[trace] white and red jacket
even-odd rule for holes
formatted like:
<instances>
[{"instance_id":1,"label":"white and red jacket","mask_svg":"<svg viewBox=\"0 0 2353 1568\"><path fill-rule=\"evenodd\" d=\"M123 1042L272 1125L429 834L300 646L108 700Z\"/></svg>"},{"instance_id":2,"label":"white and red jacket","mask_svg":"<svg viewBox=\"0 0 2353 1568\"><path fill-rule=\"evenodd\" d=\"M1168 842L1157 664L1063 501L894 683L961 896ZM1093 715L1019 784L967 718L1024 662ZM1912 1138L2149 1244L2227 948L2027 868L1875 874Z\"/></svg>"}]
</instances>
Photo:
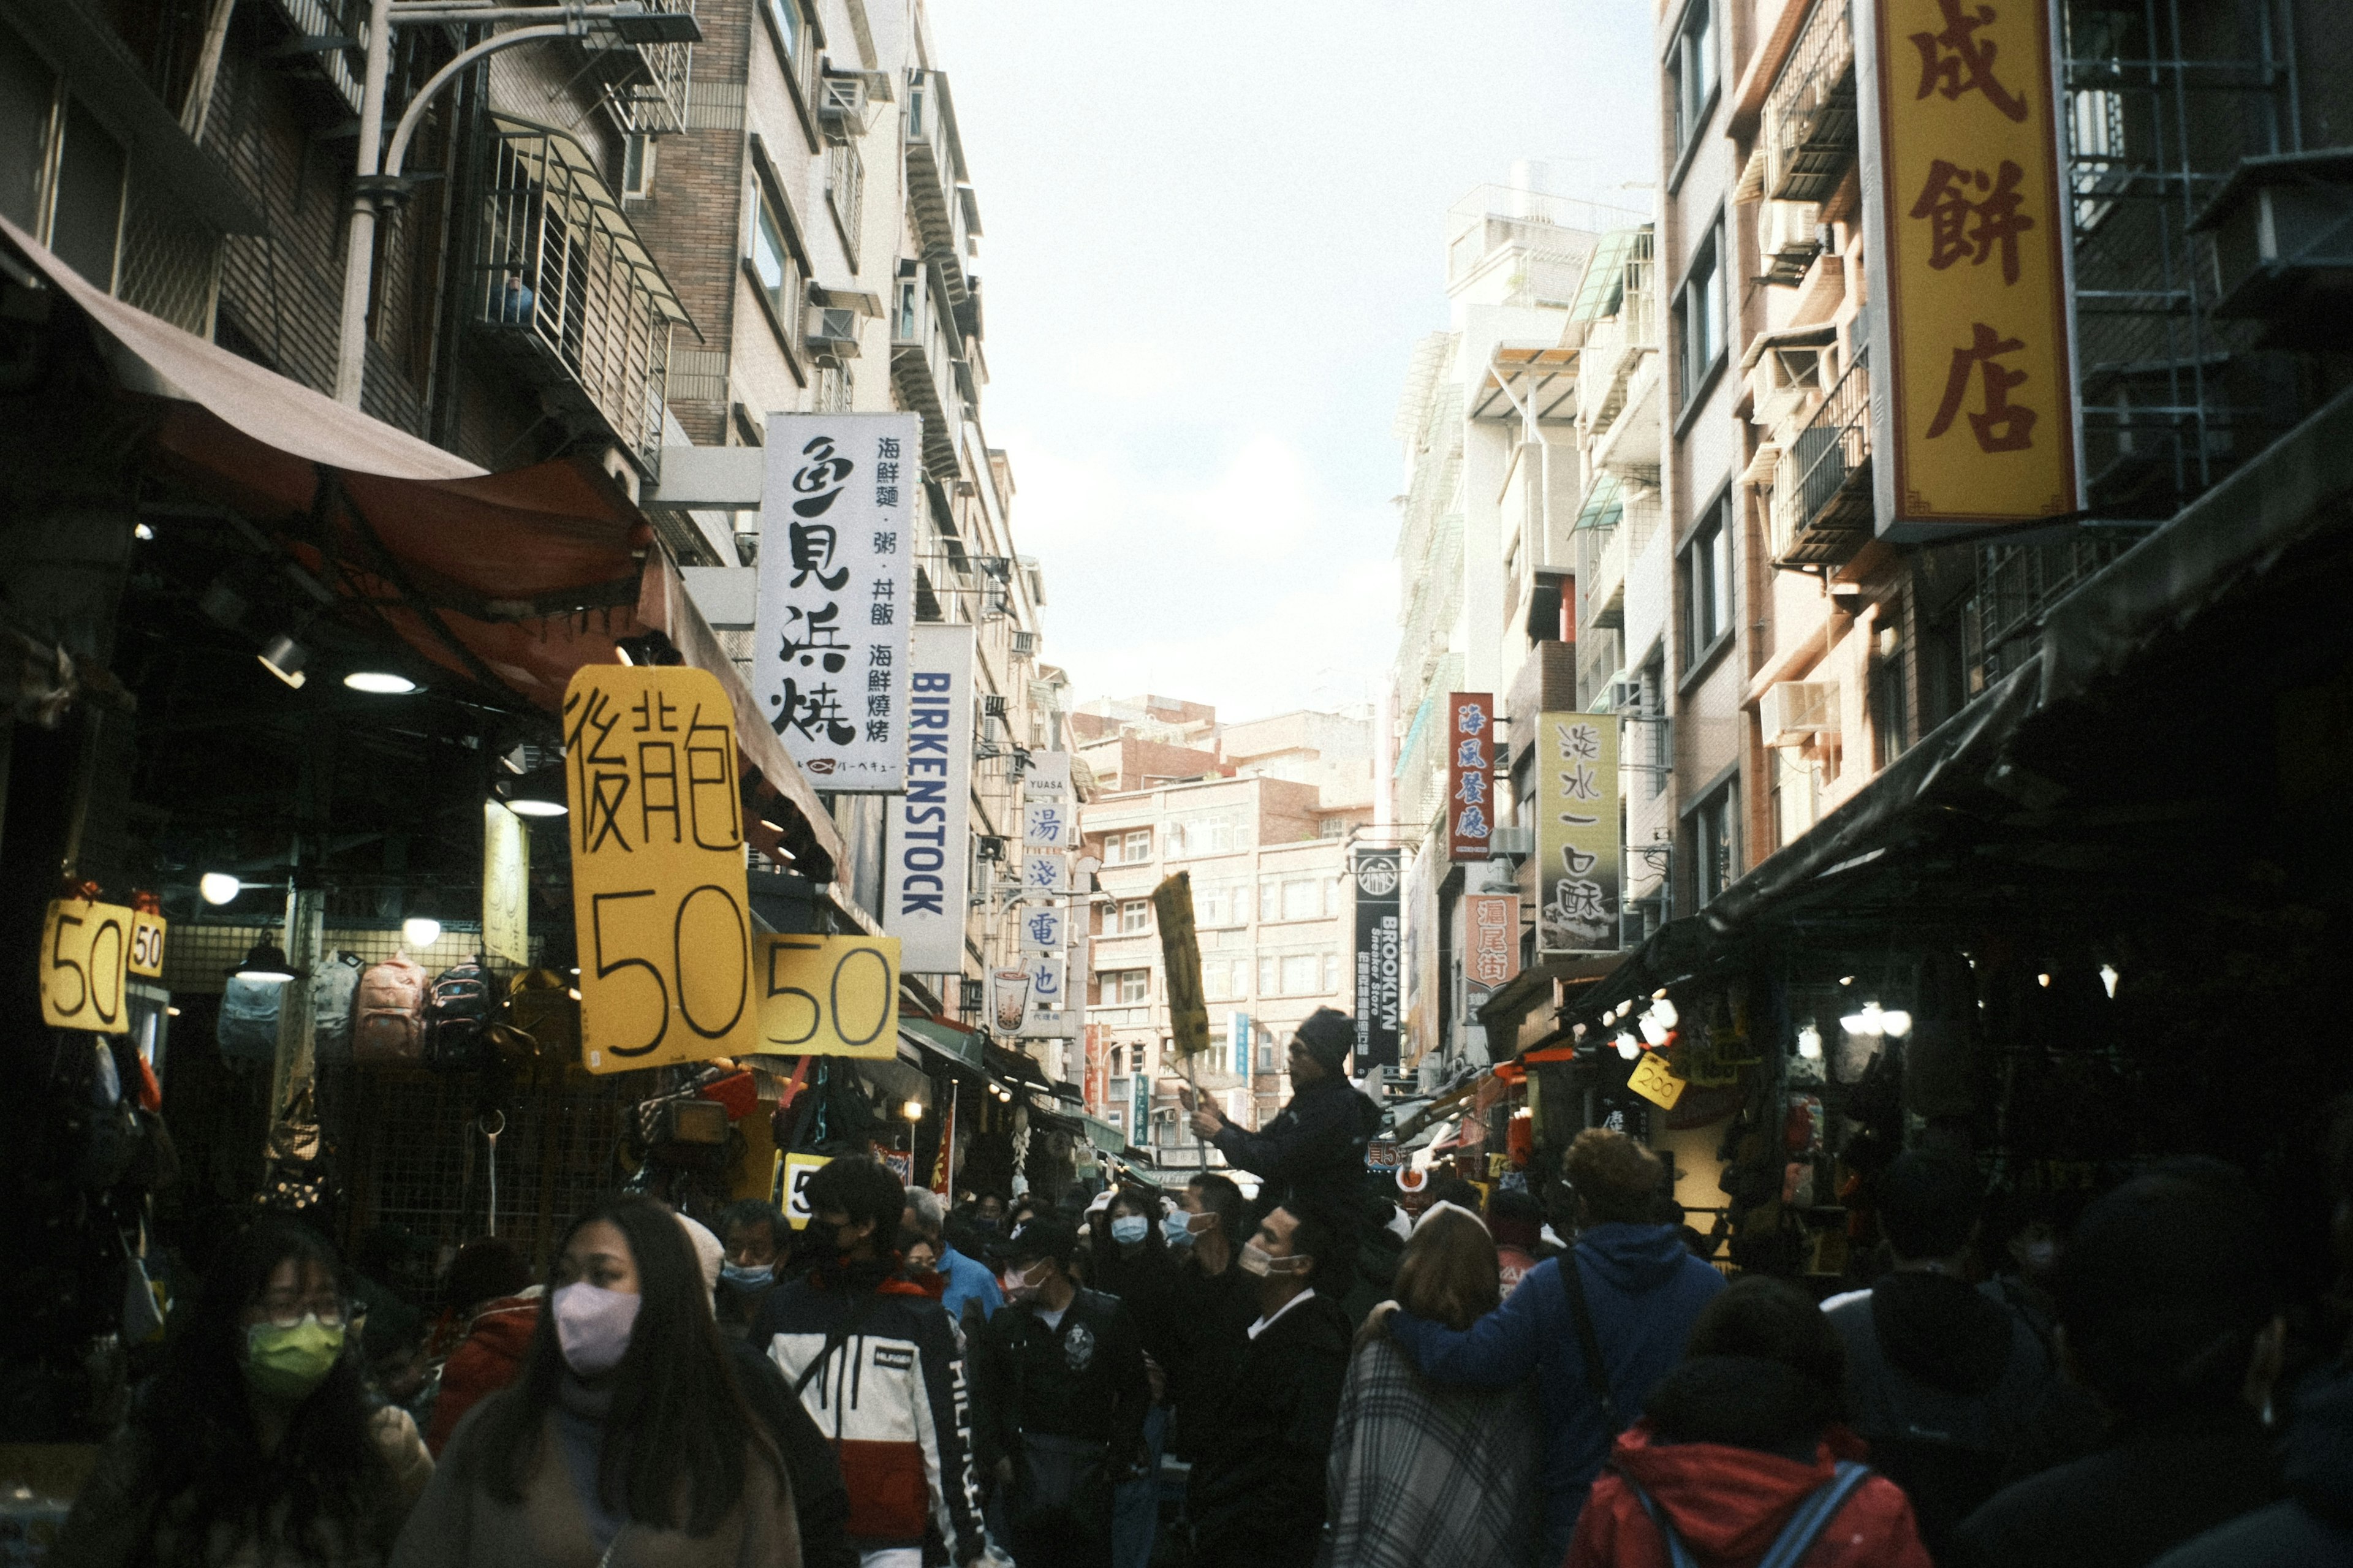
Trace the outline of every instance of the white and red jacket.
<instances>
[{"instance_id":1,"label":"white and red jacket","mask_svg":"<svg viewBox=\"0 0 2353 1568\"><path fill-rule=\"evenodd\" d=\"M954 1330L934 1292L891 1276L888 1264L824 1268L776 1287L763 1302L752 1325L751 1342L765 1349L836 1449L851 1503L846 1531L860 1551L920 1544L927 1523L935 1525L956 1562L967 1561L983 1551L980 1500L970 1458L970 1415L965 1373Z\"/></svg>"}]
</instances>

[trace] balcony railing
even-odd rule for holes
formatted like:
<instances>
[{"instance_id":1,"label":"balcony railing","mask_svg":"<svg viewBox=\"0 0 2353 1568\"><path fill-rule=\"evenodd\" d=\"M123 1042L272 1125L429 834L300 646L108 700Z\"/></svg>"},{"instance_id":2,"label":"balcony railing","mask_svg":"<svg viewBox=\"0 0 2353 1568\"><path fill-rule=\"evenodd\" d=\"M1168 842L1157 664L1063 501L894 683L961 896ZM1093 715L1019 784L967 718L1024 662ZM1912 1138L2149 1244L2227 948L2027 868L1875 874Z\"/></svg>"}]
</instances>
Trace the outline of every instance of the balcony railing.
<instances>
[{"instance_id":1,"label":"balcony railing","mask_svg":"<svg viewBox=\"0 0 2353 1568\"><path fill-rule=\"evenodd\" d=\"M913 71L908 89L904 132L908 198L917 224L925 258L939 266L951 308L963 309L971 287L964 265L964 226L959 184L963 176L951 103L944 74L933 70Z\"/></svg>"},{"instance_id":2,"label":"balcony railing","mask_svg":"<svg viewBox=\"0 0 2353 1568\"><path fill-rule=\"evenodd\" d=\"M1821 202L1835 190L1854 155L1858 136L1855 92L1854 40L1848 0L1817 0L1767 98L1762 122L1767 153L1766 195L1784 201Z\"/></svg>"},{"instance_id":3,"label":"balcony railing","mask_svg":"<svg viewBox=\"0 0 2353 1568\"><path fill-rule=\"evenodd\" d=\"M624 132L659 134L685 132L693 45L682 42L630 44L607 30L595 29L581 42L587 64L586 72L616 123ZM695 0L642 0L647 11L692 16Z\"/></svg>"},{"instance_id":4,"label":"balcony railing","mask_svg":"<svg viewBox=\"0 0 2353 1568\"><path fill-rule=\"evenodd\" d=\"M1851 558L1873 531L1871 469L1870 390L1867 363L1859 358L1843 374L1779 458L1776 469L1772 513L1776 561L1796 564L1840 564Z\"/></svg>"},{"instance_id":5,"label":"balcony railing","mask_svg":"<svg viewBox=\"0 0 2353 1568\"><path fill-rule=\"evenodd\" d=\"M586 435L597 424L650 475L658 469L670 328L688 318L583 147L563 132L494 112L480 253L470 313L492 351Z\"/></svg>"}]
</instances>

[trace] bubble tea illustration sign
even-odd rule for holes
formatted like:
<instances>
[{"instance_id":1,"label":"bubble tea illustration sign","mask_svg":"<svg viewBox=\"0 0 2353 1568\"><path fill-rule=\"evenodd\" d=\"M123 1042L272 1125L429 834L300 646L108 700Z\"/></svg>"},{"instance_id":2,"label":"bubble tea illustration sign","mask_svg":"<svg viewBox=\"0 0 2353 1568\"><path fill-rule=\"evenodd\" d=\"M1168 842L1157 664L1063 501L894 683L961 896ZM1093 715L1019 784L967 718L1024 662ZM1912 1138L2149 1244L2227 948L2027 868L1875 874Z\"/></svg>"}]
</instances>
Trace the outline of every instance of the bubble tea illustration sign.
<instances>
[{"instance_id":1,"label":"bubble tea illustration sign","mask_svg":"<svg viewBox=\"0 0 2353 1568\"><path fill-rule=\"evenodd\" d=\"M596 1074L701 1059L757 1049L736 745L730 702L713 675L696 668L587 666L573 676L565 700L565 760L585 1066Z\"/></svg>"}]
</instances>

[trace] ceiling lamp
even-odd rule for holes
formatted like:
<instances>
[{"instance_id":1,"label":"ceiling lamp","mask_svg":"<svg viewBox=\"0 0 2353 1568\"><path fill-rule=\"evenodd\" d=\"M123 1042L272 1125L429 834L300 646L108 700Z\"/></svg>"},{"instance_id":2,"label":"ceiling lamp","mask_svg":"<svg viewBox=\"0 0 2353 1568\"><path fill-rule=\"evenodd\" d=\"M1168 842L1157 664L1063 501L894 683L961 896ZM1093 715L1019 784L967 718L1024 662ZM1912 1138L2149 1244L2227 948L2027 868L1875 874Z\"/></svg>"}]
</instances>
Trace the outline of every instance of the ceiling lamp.
<instances>
[{"instance_id":1,"label":"ceiling lamp","mask_svg":"<svg viewBox=\"0 0 2353 1568\"><path fill-rule=\"evenodd\" d=\"M217 906L227 904L237 898L243 885L236 876L224 872L208 872L202 875L198 886L200 895L206 902Z\"/></svg>"},{"instance_id":2,"label":"ceiling lamp","mask_svg":"<svg viewBox=\"0 0 2353 1568\"><path fill-rule=\"evenodd\" d=\"M2104 963L2100 967L2098 973L2109 998L2114 999L2120 978L2120 973L2114 964Z\"/></svg>"},{"instance_id":3,"label":"ceiling lamp","mask_svg":"<svg viewBox=\"0 0 2353 1568\"><path fill-rule=\"evenodd\" d=\"M519 816L533 817L550 817L566 815L568 808L565 784L560 766L542 769L501 786L505 805Z\"/></svg>"},{"instance_id":4,"label":"ceiling lamp","mask_svg":"<svg viewBox=\"0 0 2353 1568\"><path fill-rule=\"evenodd\" d=\"M916 1122L922 1120L925 1111L924 1102L915 1099L908 1099L901 1108L902 1116L911 1122Z\"/></svg>"},{"instance_id":5,"label":"ceiling lamp","mask_svg":"<svg viewBox=\"0 0 2353 1568\"><path fill-rule=\"evenodd\" d=\"M284 951L265 936L255 942L240 963L233 967L230 972L235 978L252 982L277 983L290 982L294 977L293 970Z\"/></svg>"},{"instance_id":6,"label":"ceiling lamp","mask_svg":"<svg viewBox=\"0 0 2353 1568\"><path fill-rule=\"evenodd\" d=\"M349 689L370 694L389 695L405 695L417 690L417 683L400 674L389 671L354 670L343 677L343 684Z\"/></svg>"},{"instance_id":7,"label":"ceiling lamp","mask_svg":"<svg viewBox=\"0 0 2353 1568\"><path fill-rule=\"evenodd\" d=\"M1912 1016L1905 1010L1894 1009L1883 1012L1881 1020L1882 1032L1888 1037L1900 1039L1909 1035L1913 1026Z\"/></svg>"},{"instance_id":8,"label":"ceiling lamp","mask_svg":"<svg viewBox=\"0 0 2353 1568\"><path fill-rule=\"evenodd\" d=\"M429 948L440 939L443 930L441 923L432 917L420 915L405 918L401 928L405 944L413 949Z\"/></svg>"},{"instance_id":9,"label":"ceiling lamp","mask_svg":"<svg viewBox=\"0 0 2353 1568\"><path fill-rule=\"evenodd\" d=\"M1822 1056L1822 1041L1820 1030L1812 1021L1809 1020L1797 1030L1796 1046L1799 1056L1809 1060L1820 1060Z\"/></svg>"},{"instance_id":10,"label":"ceiling lamp","mask_svg":"<svg viewBox=\"0 0 2353 1568\"><path fill-rule=\"evenodd\" d=\"M281 633L269 640L258 657L264 667L291 689L301 689L306 679L302 668L307 658L307 650L290 634Z\"/></svg>"}]
</instances>

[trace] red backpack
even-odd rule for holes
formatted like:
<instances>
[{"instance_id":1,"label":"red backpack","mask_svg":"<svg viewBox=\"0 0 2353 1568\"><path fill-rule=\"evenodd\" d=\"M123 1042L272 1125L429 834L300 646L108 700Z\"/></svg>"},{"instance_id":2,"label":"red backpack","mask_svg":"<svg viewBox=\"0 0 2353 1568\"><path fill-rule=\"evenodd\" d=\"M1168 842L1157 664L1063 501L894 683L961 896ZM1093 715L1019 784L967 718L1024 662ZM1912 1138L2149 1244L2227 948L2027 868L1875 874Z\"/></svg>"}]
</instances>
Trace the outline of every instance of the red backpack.
<instances>
[{"instance_id":1,"label":"red backpack","mask_svg":"<svg viewBox=\"0 0 2353 1568\"><path fill-rule=\"evenodd\" d=\"M428 984L427 972L401 952L390 959L366 967L359 978L355 994L352 1037L352 1058L359 1064L422 1063L427 1059L429 1033L427 1026Z\"/></svg>"}]
</instances>

